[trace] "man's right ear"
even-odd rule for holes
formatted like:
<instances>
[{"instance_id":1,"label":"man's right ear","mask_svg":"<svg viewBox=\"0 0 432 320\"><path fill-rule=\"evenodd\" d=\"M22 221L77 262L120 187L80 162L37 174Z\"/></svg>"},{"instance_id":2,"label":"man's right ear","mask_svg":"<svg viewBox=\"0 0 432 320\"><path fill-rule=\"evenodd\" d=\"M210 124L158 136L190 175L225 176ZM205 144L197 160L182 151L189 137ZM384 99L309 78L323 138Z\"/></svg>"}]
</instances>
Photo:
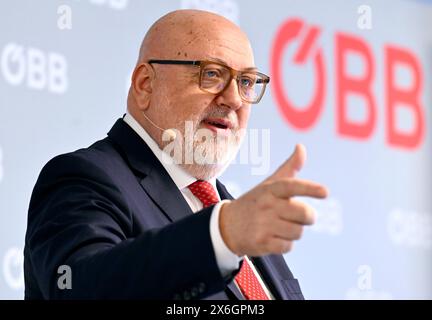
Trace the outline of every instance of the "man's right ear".
<instances>
[{"instance_id":1,"label":"man's right ear","mask_svg":"<svg viewBox=\"0 0 432 320\"><path fill-rule=\"evenodd\" d=\"M131 81L132 93L135 100L139 109L143 111L147 109L150 103L152 91L152 83L155 74L153 69L151 65L147 63L142 63L136 67L133 73Z\"/></svg>"}]
</instances>

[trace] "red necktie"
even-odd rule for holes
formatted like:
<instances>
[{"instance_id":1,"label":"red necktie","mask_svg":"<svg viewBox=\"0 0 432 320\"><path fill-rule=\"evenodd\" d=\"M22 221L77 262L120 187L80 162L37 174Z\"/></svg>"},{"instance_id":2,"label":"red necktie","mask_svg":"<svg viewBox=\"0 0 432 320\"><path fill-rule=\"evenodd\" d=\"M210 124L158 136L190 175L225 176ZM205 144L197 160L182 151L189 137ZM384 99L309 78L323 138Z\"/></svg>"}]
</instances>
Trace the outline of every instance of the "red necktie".
<instances>
[{"instance_id":1,"label":"red necktie","mask_svg":"<svg viewBox=\"0 0 432 320\"><path fill-rule=\"evenodd\" d=\"M267 300L269 299L259 281L255 275L247 259L244 258L242 266L239 272L235 278L235 280L246 299L251 300ZM204 208L210 206L219 202L216 192L213 187L208 181L198 180L188 186L191 191L202 203Z\"/></svg>"}]
</instances>

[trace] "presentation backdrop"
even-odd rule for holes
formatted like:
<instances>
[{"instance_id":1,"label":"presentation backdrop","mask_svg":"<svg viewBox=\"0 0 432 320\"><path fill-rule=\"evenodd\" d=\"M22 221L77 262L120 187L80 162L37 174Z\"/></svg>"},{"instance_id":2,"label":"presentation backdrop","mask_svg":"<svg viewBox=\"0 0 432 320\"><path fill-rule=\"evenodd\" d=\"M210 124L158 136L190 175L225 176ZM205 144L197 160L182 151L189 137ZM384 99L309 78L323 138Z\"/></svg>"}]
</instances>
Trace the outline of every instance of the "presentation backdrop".
<instances>
[{"instance_id":1,"label":"presentation backdrop","mask_svg":"<svg viewBox=\"0 0 432 320\"><path fill-rule=\"evenodd\" d=\"M27 210L32 188L43 165L55 155L84 147L104 137L114 123L125 112L127 91L141 40L152 23L167 12L181 8L198 8L220 13L238 24L250 36L259 69L271 76L271 84L261 103L254 105L246 138L237 157L221 178L236 197L261 181L290 155L296 143L304 143L308 151L308 161L299 176L326 184L332 193L326 201L305 200L314 206L318 217L315 225L306 229L304 236L285 257L299 281L307 299L432 299L432 206L431 193L432 143L431 139L432 73L432 1L397 0L261 1L225 0L180 0L158 1L121 0L76 0L42 1L20 0L0 2L0 299L22 299L24 287L23 272L23 251Z\"/></svg>"}]
</instances>

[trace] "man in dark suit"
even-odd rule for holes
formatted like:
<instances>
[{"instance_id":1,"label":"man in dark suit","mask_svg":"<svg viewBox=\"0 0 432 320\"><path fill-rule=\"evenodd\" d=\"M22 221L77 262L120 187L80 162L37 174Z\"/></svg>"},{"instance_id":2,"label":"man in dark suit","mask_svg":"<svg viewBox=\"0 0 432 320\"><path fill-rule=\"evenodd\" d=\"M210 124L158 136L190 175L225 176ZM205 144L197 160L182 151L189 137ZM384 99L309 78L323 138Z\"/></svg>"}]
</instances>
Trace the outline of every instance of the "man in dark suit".
<instances>
[{"instance_id":1,"label":"man in dark suit","mask_svg":"<svg viewBox=\"0 0 432 320\"><path fill-rule=\"evenodd\" d=\"M249 116L251 104L259 102L270 78L256 70L250 45L246 36L236 25L215 14L194 10L179 10L162 17L151 27L143 41L128 97L127 114L116 122L106 137L88 148L55 157L43 169L35 186L30 203L25 248L25 298L33 299L303 299L300 288L281 255L291 250L293 241L299 239L304 226L313 222L313 209L292 197L299 195L322 198L328 194L324 186L294 177L305 161L305 148L298 144L291 158L266 180L235 201L217 178L238 150ZM69 285L61 286L62 270L69 272Z\"/></svg>"}]
</instances>

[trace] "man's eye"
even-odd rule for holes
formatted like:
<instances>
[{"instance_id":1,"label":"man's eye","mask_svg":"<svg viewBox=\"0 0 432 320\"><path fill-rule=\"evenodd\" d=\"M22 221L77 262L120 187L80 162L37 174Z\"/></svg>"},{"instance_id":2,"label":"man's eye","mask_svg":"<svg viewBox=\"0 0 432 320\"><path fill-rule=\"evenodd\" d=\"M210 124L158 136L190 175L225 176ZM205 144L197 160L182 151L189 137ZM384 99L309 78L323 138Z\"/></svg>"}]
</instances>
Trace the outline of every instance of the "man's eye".
<instances>
[{"instance_id":1,"label":"man's eye","mask_svg":"<svg viewBox=\"0 0 432 320\"><path fill-rule=\"evenodd\" d=\"M255 82L253 79L249 78L241 78L241 85L245 87L254 87L252 86L256 83Z\"/></svg>"},{"instance_id":2,"label":"man's eye","mask_svg":"<svg viewBox=\"0 0 432 320\"><path fill-rule=\"evenodd\" d=\"M204 77L207 78L215 78L220 76L220 72L217 70L205 70L204 73Z\"/></svg>"}]
</instances>

